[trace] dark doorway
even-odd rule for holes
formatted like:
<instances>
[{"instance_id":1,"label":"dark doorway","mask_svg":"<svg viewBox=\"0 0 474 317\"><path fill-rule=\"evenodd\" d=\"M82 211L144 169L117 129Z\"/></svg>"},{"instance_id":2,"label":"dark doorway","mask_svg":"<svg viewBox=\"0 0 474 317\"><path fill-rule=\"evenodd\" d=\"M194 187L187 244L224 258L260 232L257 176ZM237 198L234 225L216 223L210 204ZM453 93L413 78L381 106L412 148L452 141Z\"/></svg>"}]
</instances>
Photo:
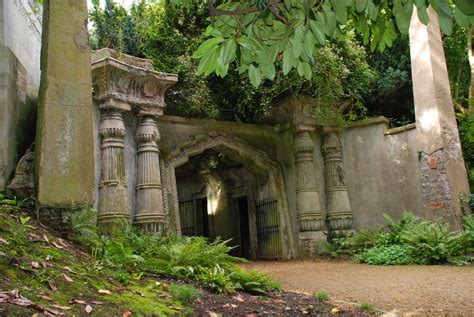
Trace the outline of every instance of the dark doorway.
<instances>
[{"instance_id":1,"label":"dark doorway","mask_svg":"<svg viewBox=\"0 0 474 317\"><path fill-rule=\"evenodd\" d=\"M196 235L205 237L210 238L209 227L209 220L207 206L207 198L200 198L195 200L196 220Z\"/></svg>"},{"instance_id":2,"label":"dark doorway","mask_svg":"<svg viewBox=\"0 0 474 317\"><path fill-rule=\"evenodd\" d=\"M249 218L248 201L247 197L237 198L237 206L239 214L240 232L240 248L241 252L240 256L246 258L250 258L250 247L251 249L250 239Z\"/></svg>"}]
</instances>

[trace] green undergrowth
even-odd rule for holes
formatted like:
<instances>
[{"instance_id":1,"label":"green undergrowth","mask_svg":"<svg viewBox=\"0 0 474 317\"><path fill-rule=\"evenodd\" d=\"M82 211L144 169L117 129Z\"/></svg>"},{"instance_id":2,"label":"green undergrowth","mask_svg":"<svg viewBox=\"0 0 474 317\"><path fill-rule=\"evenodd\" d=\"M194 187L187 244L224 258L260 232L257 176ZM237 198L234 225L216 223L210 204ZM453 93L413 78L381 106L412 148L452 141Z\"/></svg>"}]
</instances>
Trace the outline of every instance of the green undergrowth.
<instances>
[{"instance_id":1,"label":"green undergrowth","mask_svg":"<svg viewBox=\"0 0 474 317\"><path fill-rule=\"evenodd\" d=\"M152 277L142 278L135 276L124 283L116 279L114 270L100 266L93 258L68 242L59 238L31 219L29 215L4 203L0 208L0 277L0 291L18 290L19 294L34 302L34 310L41 312L41 307L45 307L57 312L69 315L86 315L86 305L92 307L92 314L99 316L108 316L121 315L125 312L130 311L137 315L174 315L188 311L185 304L171 295L166 284ZM31 308L22 307L17 305L8 305L7 315L32 315Z\"/></svg>"},{"instance_id":2,"label":"green undergrowth","mask_svg":"<svg viewBox=\"0 0 474 317\"><path fill-rule=\"evenodd\" d=\"M152 274L188 280L199 283L203 287L218 293L231 293L238 290L254 293L264 293L280 289L278 284L263 274L255 271L247 271L236 265L246 260L229 255L232 248L228 245L228 241L217 239L212 242L203 237L181 237L170 235L149 234L143 233L131 226L126 221L118 223L113 234L107 236L101 235L95 224L90 223L88 219L94 219L93 211L89 210L76 214L73 219L74 238L77 242L85 246L93 256L96 264L113 270L118 278L124 282L145 274Z\"/></svg>"},{"instance_id":3,"label":"green undergrowth","mask_svg":"<svg viewBox=\"0 0 474 317\"><path fill-rule=\"evenodd\" d=\"M219 293L231 293L238 290L261 294L280 289L279 284L258 271L247 271L239 267L238 263L246 261L228 254L231 249L226 241L218 240L211 242L201 237L184 237L153 235L142 233L125 222L119 224L113 234L108 236L100 234L98 228L90 221L96 217L92 209L74 213L71 241L63 240L34 220L24 207L24 203L1 195L0 202L0 291L18 290L20 295L32 301L34 310L44 312L45 307L53 311L70 315L85 315L87 305L92 309L92 314L103 316L121 315L129 311L136 315L174 315L193 312L185 306L201 295L200 286ZM31 309L15 305L8 305L8 315L31 315ZM176 278L172 284L167 283L167 278Z\"/></svg>"},{"instance_id":4,"label":"green undergrowth","mask_svg":"<svg viewBox=\"0 0 474 317\"><path fill-rule=\"evenodd\" d=\"M461 230L451 231L449 225L440 220L432 221L421 219L410 213L405 213L398 222L385 214L386 226L373 229L363 229L349 237L335 237L330 243L322 242L318 248L328 255L336 256L342 254L350 254L356 262L379 265L426 264L424 265L445 264L465 265L474 262L474 217L471 215L463 217L463 225Z\"/></svg>"}]
</instances>

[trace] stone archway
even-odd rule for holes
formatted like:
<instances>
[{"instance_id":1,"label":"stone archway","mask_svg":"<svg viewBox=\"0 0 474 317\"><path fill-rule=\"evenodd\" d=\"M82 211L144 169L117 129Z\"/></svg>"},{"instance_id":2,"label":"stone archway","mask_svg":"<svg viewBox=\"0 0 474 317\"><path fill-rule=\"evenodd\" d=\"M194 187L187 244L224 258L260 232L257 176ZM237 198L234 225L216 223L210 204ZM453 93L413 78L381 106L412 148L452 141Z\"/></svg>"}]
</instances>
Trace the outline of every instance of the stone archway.
<instances>
[{"instance_id":1,"label":"stone archway","mask_svg":"<svg viewBox=\"0 0 474 317\"><path fill-rule=\"evenodd\" d=\"M242 164L250 171L256 174L263 175L268 175L269 182L271 189L276 195L278 199L278 209L280 224L280 236L282 248L282 258L287 259L295 258L297 254L295 239L293 229L291 223L291 217L285 190L283 176L281 168L277 162L270 158L267 153L254 147L243 140L236 137L223 134L210 132L196 137L190 141L179 145L176 149L164 156L161 162L163 174L163 183L165 184L164 203L170 219L170 229L176 231L179 235L181 229L180 222L178 194L175 169L187 163L190 158L211 149L226 155L233 160Z\"/></svg>"}]
</instances>

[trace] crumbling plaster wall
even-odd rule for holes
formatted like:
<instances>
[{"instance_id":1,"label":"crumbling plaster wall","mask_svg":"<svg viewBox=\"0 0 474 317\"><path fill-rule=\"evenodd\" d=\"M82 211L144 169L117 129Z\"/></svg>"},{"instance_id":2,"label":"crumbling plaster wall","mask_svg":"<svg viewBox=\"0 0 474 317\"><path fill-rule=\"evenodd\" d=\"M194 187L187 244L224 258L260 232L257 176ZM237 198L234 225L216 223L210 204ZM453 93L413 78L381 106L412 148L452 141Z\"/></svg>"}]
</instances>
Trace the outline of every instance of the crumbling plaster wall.
<instances>
[{"instance_id":1,"label":"crumbling plaster wall","mask_svg":"<svg viewBox=\"0 0 474 317\"><path fill-rule=\"evenodd\" d=\"M385 223L382 214L386 213L397 219L407 210L421 216L425 216L421 200L421 180L418 165L418 154L416 150L416 130L412 124L407 129L403 128L388 130L388 121L384 118L378 118L354 123L343 135L343 159L349 196L354 218L354 229L371 227Z\"/></svg>"},{"instance_id":2,"label":"crumbling plaster wall","mask_svg":"<svg viewBox=\"0 0 474 317\"><path fill-rule=\"evenodd\" d=\"M0 0L0 191L4 190L15 168L16 163L33 140L35 126L36 104L40 79L40 70L41 22L37 14L33 12L28 0Z\"/></svg>"}]
</instances>

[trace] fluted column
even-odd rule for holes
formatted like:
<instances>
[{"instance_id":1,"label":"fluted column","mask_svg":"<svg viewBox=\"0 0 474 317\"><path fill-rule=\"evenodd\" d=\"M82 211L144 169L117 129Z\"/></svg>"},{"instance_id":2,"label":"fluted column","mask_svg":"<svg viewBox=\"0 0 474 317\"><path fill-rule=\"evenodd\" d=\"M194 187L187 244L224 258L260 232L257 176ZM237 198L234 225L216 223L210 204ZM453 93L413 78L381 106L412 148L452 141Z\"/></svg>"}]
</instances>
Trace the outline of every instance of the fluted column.
<instances>
[{"instance_id":1,"label":"fluted column","mask_svg":"<svg viewBox=\"0 0 474 317\"><path fill-rule=\"evenodd\" d=\"M105 110L102 114L100 125L101 145L101 179L99 185L99 199L98 222L102 229L107 232L111 229L110 224L122 219L129 219L129 214L128 201L126 189L126 183L124 159L124 145L125 127L120 111L113 110Z\"/></svg>"},{"instance_id":2,"label":"fluted column","mask_svg":"<svg viewBox=\"0 0 474 317\"><path fill-rule=\"evenodd\" d=\"M136 209L135 221L144 231L151 232L161 232L164 226L165 218L163 203L163 197L159 158L159 149L156 142L160 139L159 131L156 122L152 116L142 116L136 132L136 139L138 144L137 157L137 162Z\"/></svg>"},{"instance_id":3,"label":"fluted column","mask_svg":"<svg viewBox=\"0 0 474 317\"><path fill-rule=\"evenodd\" d=\"M333 231L348 230L352 228L353 218L348 195L348 190L345 181L342 160L342 148L339 136L334 130L329 130L324 133L323 140L323 146L322 150L325 160L326 198L327 206L327 215L326 219L329 230Z\"/></svg>"},{"instance_id":4,"label":"fluted column","mask_svg":"<svg viewBox=\"0 0 474 317\"><path fill-rule=\"evenodd\" d=\"M315 169L313 156L314 146L308 132L299 132L294 135L294 149L297 182L296 186L297 202L297 218L300 232L315 231L319 231L322 229L323 219L323 215L316 183Z\"/></svg>"}]
</instances>

